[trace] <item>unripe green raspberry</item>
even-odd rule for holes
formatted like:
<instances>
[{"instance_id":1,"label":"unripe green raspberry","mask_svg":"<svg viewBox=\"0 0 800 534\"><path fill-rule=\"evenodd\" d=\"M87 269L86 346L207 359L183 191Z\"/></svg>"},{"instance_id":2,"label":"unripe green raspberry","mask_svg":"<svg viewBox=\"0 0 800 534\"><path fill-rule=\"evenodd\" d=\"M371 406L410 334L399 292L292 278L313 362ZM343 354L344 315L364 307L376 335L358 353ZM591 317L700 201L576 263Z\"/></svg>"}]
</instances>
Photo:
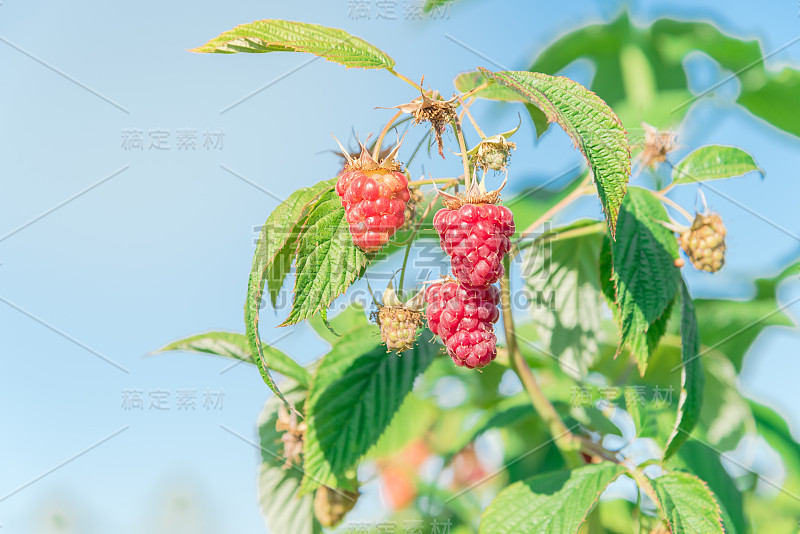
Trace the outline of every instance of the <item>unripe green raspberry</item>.
<instances>
[{"instance_id":1,"label":"unripe green raspberry","mask_svg":"<svg viewBox=\"0 0 800 534\"><path fill-rule=\"evenodd\" d=\"M713 273L718 271L724 266L726 246L725 242L726 230L719 214L714 213L707 215L697 214L691 228L682 234L679 239L680 246L684 250L694 266L699 270Z\"/></svg>"},{"instance_id":2,"label":"unripe green raspberry","mask_svg":"<svg viewBox=\"0 0 800 534\"><path fill-rule=\"evenodd\" d=\"M386 346L388 351L402 352L411 349L417 336L417 330L421 323L421 314L416 311L402 307L388 306L382 306L378 313L378 320L381 331L381 337Z\"/></svg>"}]
</instances>

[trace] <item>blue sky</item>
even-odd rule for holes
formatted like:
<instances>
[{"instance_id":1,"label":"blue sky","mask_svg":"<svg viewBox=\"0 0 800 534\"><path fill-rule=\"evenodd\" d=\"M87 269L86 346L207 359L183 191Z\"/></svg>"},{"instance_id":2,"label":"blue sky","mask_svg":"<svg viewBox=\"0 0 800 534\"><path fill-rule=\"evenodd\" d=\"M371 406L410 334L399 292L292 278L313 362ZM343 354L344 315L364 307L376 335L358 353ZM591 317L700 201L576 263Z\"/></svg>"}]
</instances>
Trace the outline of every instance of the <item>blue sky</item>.
<instances>
[{"instance_id":1,"label":"blue sky","mask_svg":"<svg viewBox=\"0 0 800 534\"><path fill-rule=\"evenodd\" d=\"M157 532L165 508L172 497L189 494L204 527L186 532L263 532L255 496L256 450L219 426L255 439L254 424L268 392L257 373L243 365L226 372L228 361L183 354L142 357L174 338L208 329L243 330L242 307L257 225L294 189L333 176L338 160L323 151L335 148L330 135L350 139L351 128L363 134L376 131L391 114L376 108L414 99L413 90L384 72L351 70L300 54L200 55L185 51L238 24L264 18L300 20L343 28L381 47L395 59L399 71L449 93L455 74L493 61L511 68L525 68L545 45L575 25L611 19L620 7L612 2L577 1L566 3L464 1L445 18L422 22L405 20L405 1L397 0L396 20L352 19L349 2L101 2L42 2L3 0L0 4L0 59L5 73L0 89L0 335L3 347L0 381L0 500L0 520L5 532L37 532L41 512L64 506L84 532ZM792 232L800 232L796 209L800 143L725 104L735 93L735 86L689 113L686 146L713 143L740 145L753 153L768 175L764 182L753 176L720 184L719 189ZM800 249L796 240L722 198L709 195L709 203L723 214L730 232L728 268L718 278L689 274L693 294L747 296L749 278L777 273ZM675 0L633 3L634 19L641 22L664 15L715 20L729 33L761 39L765 50L774 50L800 34L798 7L794 2L749 3ZM800 431L800 392L796 387L798 334L779 329L760 337L745 366L744 390L781 410ZM515 154L513 190L567 169L577 158L562 131L552 131L529 154ZM321 354L325 346L300 325L275 345L307 361ZM516 110L487 106L475 113L488 130L505 131L516 124ZM769 65L800 64L800 42L773 56ZM122 408L123 393L132 390L142 391L146 408L139 412ZM440 175L458 174L458 161L425 163L424 171ZM283 317L266 312L262 332L268 342L287 332L273 328ZM143 131L144 150L125 150L124 131ZM149 393L166 390L168 410L149 409ZM168 149L149 148L151 132L168 132ZM222 408L203 408L206 393L225 392ZM178 410L178 396L196 394L196 410ZM179 150L177 142L195 130L196 150ZM780 291L782 303L800 296L798 287L788 284ZM530 127L523 123L519 145L532 146ZM206 131L214 139L223 131L222 144L205 147ZM687 206L694 202L693 191L675 197ZM82 452L88 451L34 483L27 484ZM718 76L701 61L696 72Z\"/></svg>"}]
</instances>

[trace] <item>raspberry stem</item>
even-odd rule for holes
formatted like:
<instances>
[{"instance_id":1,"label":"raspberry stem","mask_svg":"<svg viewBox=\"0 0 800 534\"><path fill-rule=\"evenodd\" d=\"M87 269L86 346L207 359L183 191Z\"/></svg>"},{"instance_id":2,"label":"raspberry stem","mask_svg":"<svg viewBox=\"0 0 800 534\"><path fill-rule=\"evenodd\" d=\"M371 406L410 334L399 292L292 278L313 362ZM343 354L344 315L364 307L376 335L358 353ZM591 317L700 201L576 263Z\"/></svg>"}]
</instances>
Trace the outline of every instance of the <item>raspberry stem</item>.
<instances>
[{"instance_id":1,"label":"raspberry stem","mask_svg":"<svg viewBox=\"0 0 800 534\"><path fill-rule=\"evenodd\" d=\"M481 139L485 139L487 137L482 130L476 122L472 116L469 110L469 105L465 104L465 103L459 95L458 100L461 104L463 108L463 112L467 117L476 131L479 135ZM463 118L463 116L459 118Z\"/></svg>"},{"instance_id":2,"label":"raspberry stem","mask_svg":"<svg viewBox=\"0 0 800 534\"><path fill-rule=\"evenodd\" d=\"M396 77L404 81L413 87L418 91L421 92L423 91L422 87L405 76L397 72L392 68L388 68L387 71Z\"/></svg>"},{"instance_id":3,"label":"raspberry stem","mask_svg":"<svg viewBox=\"0 0 800 534\"><path fill-rule=\"evenodd\" d=\"M517 244L524 239L561 210L581 196L594 192L586 185L591 181L588 176L583 180L582 184L560 201L549 209L537 219L524 231L520 235L517 241Z\"/></svg>"},{"instance_id":4,"label":"raspberry stem","mask_svg":"<svg viewBox=\"0 0 800 534\"><path fill-rule=\"evenodd\" d=\"M513 260L522 249L553 241L568 239L596 233L601 233L605 231L606 225L602 222L598 222L584 227L576 228L562 232L554 231L543 234L528 242L515 244L509 254Z\"/></svg>"},{"instance_id":5,"label":"raspberry stem","mask_svg":"<svg viewBox=\"0 0 800 534\"><path fill-rule=\"evenodd\" d=\"M396 120L400 118L403 113L402 111L398 111L387 123L381 132L374 146L373 151L372 157L377 161L379 157L382 143L385 136L394 124Z\"/></svg>"},{"instance_id":6,"label":"raspberry stem","mask_svg":"<svg viewBox=\"0 0 800 534\"><path fill-rule=\"evenodd\" d=\"M566 426L552 404L543 392L534 375L521 353L517 344L511 307L510 292L510 262L507 255L504 260L505 268L505 273L500 282L500 302L507 347L513 369L520 379L531 400L532 405L546 424L555 443L569 468L581 467L584 463L579 453L580 443L578 439Z\"/></svg>"},{"instance_id":7,"label":"raspberry stem","mask_svg":"<svg viewBox=\"0 0 800 534\"><path fill-rule=\"evenodd\" d=\"M660 191L655 191L649 190L655 197L676 210L687 219L690 223L694 221L694 217L689 214L684 208L668 197L667 197L665 193Z\"/></svg>"},{"instance_id":8,"label":"raspberry stem","mask_svg":"<svg viewBox=\"0 0 800 534\"><path fill-rule=\"evenodd\" d=\"M450 184L454 182L458 182L460 178L449 178L434 178L415 181L409 181L409 187L417 187L419 186L440 183Z\"/></svg>"},{"instance_id":9,"label":"raspberry stem","mask_svg":"<svg viewBox=\"0 0 800 534\"><path fill-rule=\"evenodd\" d=\"M466 99L471 97L480 91L487 88L491 83L487 80L469 91L460 95L462 98Z\"/></svg>"},{"instance_id":10,"label":"raspberry stem","mask_svg":"<svg viewBox=\"0 0 800 534\"><path fill-rule=\"evenodd\" d=\"M466 144L461 125L461 121L457 116L453 120L454 128L456 132L460 148L464 171L465 189L469 192L471 184L471 177L468 160Z\"/></svg>"}]
</instances>

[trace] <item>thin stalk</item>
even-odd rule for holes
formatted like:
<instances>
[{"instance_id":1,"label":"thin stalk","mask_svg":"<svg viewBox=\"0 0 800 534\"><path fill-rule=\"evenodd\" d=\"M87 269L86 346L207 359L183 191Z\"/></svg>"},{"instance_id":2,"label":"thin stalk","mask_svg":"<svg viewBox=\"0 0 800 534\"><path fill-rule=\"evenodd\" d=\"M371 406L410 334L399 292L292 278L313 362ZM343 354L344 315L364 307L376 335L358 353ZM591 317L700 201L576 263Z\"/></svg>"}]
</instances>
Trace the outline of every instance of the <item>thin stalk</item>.
<instances>
[{"instance_id":1,"label":"thin stalk","mask_svg":"<svg viewBox=\"0 0 800 534\"><path fill-rule=\"evenodd\" d=\"M463 113L465 113L467 117L476 131L479 135L481 139L485 139L487 137L472 116L469 110L469 106L465 104L461 97L458 97L458 101L462 104L463 108Z\"/></svg>"},{"instance_id":2,"label":"thin stalk","mask_svg":"<svg viewBox=\"0 0 800 534\"><path fill-rule=\"evenodd\" d=\"M476 93L488 87L490 82L488 80L486 81L467 92L459 96L462 96L460 97L465 99L471 97Z\"/></svg>"},{"instance_id":3,"label":"thin stalk","mask_svg":"<svg viewBox=\"0 0 800 534\"><path fill-rule=\"evenodd\" d=\"M651 191L652 194L666 204L672 207L680 213L691 223L694 221L694 217L693 217L681 206L661 192L657 191Z\"/></svg>"},{"instance_id":4,"label":"thin stalk","mask_svg":"<svg viewBox=\"0 0 800 534\"><path fill-rule=\"evenodd\" d=\"M460 120L456 118L453 121L459 143L463 165L465 184L465 189L469 192L471 184L471 177L468 160L466 144Z\"/></svg>"},{"instance_id":5,"label":"thin stalk","mask_svg":"<svg viewBox=\"0 0 800 534\"><path fill-rule=\"evenodd\" d=\"M405 76L397 72L390 67L387 71L395 76L400 79L404 81L422 93L422 87Z\"/></svg>"},{"instance_id":6,"label":"thin stalk","mask_svg":"<svg viewBox=\"0 0 800 534\"><path fill-rule=\"evenodd\" d=\"M536 230L540 226L555 215L557 213L579 197L588 193L590 189L583 184L549 209L535 221L522 233L517 241L518 243Z\"/></svg>"},{"instance_id":7,"label":"thin stalk","mask_svg":"<svg viewBox=\"0 0 800 534\"><path fill-rule=\"evenodd\" d=\"M425 185L429 185L439 183L448 183L460 180L457 178L432 178L430 179L426 179L414 181L410 181L408 185L411 187L413 187Z\"/></svg>"},{"instance_id":8,"label":"thin stalk","mask_svg":"<svg viewBox=\"0 0 800 534\"><path fill-rule=\"evenodd\" d=\"M429 138L430 134L430 129L421 139L409 158L405 165L406 169L408 169L424 142Z\"/></svg>"},{"instance_id":9,"label":"thin stalk","mask_svg":"<svg viewBox=\"0 0 800 534\"><path fill-rule=\"evenodd\" d=\"M515 333L510 296L510 262L508 256L504 259L505 269L505 274L501 281L501 307L507 347L513 370L518 376L530 398L534 408L547 426L568 467L575 468L585 464L579 453L580 444L578 440L565 425L555 408L545 395L527 363L518 348Z\"/></svg>"},{"instance_id":10,"label":"thin stalk","mask_svg":"<svg viewBox=\"0 0 800 534\"><path fill-rule=\"evenodd\" d=\"M382 143L386 135L391 128L394 124L397 119L402 116L403 112L399 110L387 123L381 132L375 144L373 151L372 157L377 161L379 157Z\"/></svg>"},{"instance_id":11,"label":"thin stalk","mask_svg":"<svg viewBox=\"0 0 800 534\"><path fill-rule=\"evenodd\" d=\"M477 97L472 97L465 103L461 102L463 106L463 108L460 114L459 115L459 120L463 120L464 117L466 113L467 108L468 108L475 102L476 98Z\"/></svg>"},{"instance_id":12,"label":"thin stalk","mask_svg":"<svg viewBox=\"0 0 800 534\"><path fill-rule=\"evenodd\" d=\"M552 241L559 241L603 232L607 226L602 222L589 225L583 227L575 228L562 232L554 231L551 233L543 234L532 240L524 243L515 244L509 254L512 260L522 249L541 244L548 243Z\"/></svg>"}]
</instances>

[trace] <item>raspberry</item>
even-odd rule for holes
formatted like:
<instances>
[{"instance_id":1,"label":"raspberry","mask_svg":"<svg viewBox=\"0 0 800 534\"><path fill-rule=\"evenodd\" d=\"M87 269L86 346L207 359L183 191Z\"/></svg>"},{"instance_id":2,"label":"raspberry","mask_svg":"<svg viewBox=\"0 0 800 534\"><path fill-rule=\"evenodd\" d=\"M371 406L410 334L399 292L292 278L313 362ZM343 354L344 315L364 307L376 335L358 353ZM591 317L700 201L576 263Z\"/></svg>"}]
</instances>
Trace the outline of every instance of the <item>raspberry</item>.
<instances>
[{"instance_id":1,"label":"raspberry","mask_svg":"<svg viewBox=\"0 0 800 534\"><path fill-rule=\"evenodd\" d=\"M430 330L441 338L447 347L448 353L456 365L471 368L483 368L496 358L496 337L493 330L493 324L499 319L499 291L494 285L478 288L466 287L459 283L451 281L432 285L428 290L426 296L427 303L426 316Z\"/></svg>"},{"instance_id":2,"label":"raspberry","mask_svg":"<svg viewBox=\"0 0 800 534\"><path fill-rule=\"evenodd\" d=\"M455 209L442 208L434 217L433 224L439 234L442 248L451 258L452 270L455 277L465 286L482 287L498 281L504 274L502 259L510 248L510 238L514 233L515 229L512 212L506 207L487 203L479 204L465 203Z\"/></svg>"},{"instance_id":3,"label":"raspberry","mask_svg":"<svg viewBox=\"0 0 800 534\"><path fill-rule=\"evenodd\" d=\"M372 313L371 318L377 322L380 328L381 338L387 348L387 352L394 350L399 354L412 348L417 336L417 329L421 322L421 312L424 301L424 292L422 291L404 303L400 301L391 281L382 295L382 303L375 302L379 307L378 311Z\"/></svg>"},{"instance_id":4,"label":"raspberry","mask_svg":"<svg viewBox=\"0 0 800 534\"><path fill-rule=\"evenodd\" d=\"M360 494L356 492L341 490L336 490L323 485L316 490L314 501L314 512L317 519L323 527L333 527L340 523L344 517L355 505Z\"/></svg>"},{"instance_id":5,"label":"raspberry","mask_svg":"<svg viewBox=\"0 0 800 534\"><path fill-rule=\"evenodd\" d=\"M362 144L362 153L358 159L352 159L347 153L348 162L336 183L335 190L341 199L354 243L366 252L378 251L405 222L405 209L410 197L407 177L400 171L400 167L394 158L399 145L383 160L379 163L372 158L366 148Z\"/></svg>"},{"instance_id":6,"label":"raspberry","mask_svg":"<svg viewBox=\"0 0 800 534\"><path fill-rule=\"evenodd\" d=\"M421 323L421 313L401 307L387 306L382 306L378 313L378 320L381 331L381 337L387 348L387 351L395 351L399 353L412 348L417 334L417 328Z\"/></svg>"},{"instance_id":7,"label":"raspberry","mask_svg":"<svg viewBox=\"0 0 800 534\"><path fill-rule=\"evenodd\" d=\"M680 246L685 252L696 269L713 273L718 271L724 266L726 246L725 242L726 230L719 214L702 215L698 213L690 229L683 233L679 239Z\"/></svg>"}]
</instances>

